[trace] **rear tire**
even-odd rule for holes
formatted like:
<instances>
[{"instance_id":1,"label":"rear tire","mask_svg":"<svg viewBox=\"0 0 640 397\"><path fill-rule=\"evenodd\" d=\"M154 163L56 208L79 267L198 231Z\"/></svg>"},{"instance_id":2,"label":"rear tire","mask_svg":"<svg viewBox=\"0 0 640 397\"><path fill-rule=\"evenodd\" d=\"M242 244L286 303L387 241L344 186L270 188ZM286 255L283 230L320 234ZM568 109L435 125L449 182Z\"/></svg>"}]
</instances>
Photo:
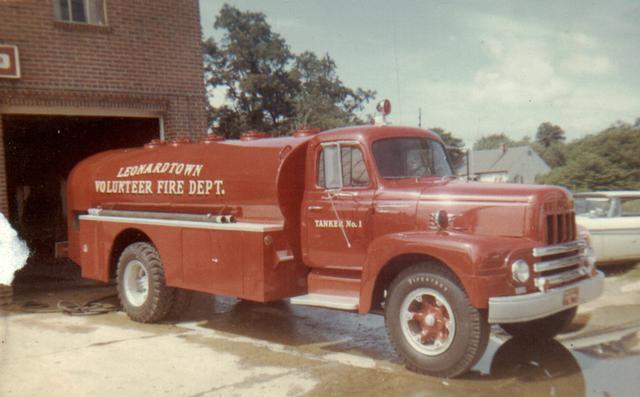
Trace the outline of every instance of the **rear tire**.
<instances>
[{"instance_id":1,"label":"rear tire","mask_svg":"<svg viewBox=\"0 0 640 397\"><path fill-rule=\"evenodd\" d=\"M156 322L164 318L172 307L174 300L174 291L166 286L164 270L158 253L154 246L146 242L138 242L130 245L121 253L117 268L117 289L122 306L127 314L132 320L145 323Z\"/></svg>"},{"instance_id":2,"label":"rear tire","mask_svg":"<svg viewBox=\"0 0 640 397\"><path fill-rule=\"evenodd\" d=\"M526 322L500 324L502 329L515 338L526 340L539 340L550 339L554 337L564 329L570 325L577 313L577 306L546 317Z\"/></svg>"},{"instance_id":3,"label":"rear tire","mask_svg":"<svg viewBox=\"0 0 640 397\"><path fill-rule=\"evenodd\" d=\"M472 306L464 290L453 273L437 264L425 263L409 267L396 277L390 286L388 299L385 305L385 323L389 337L396 350L403 359L410 370L440 377L454 377L464 374L482 357L487 346L490 330L485 314Z\"/></svg>"}]
</instances>

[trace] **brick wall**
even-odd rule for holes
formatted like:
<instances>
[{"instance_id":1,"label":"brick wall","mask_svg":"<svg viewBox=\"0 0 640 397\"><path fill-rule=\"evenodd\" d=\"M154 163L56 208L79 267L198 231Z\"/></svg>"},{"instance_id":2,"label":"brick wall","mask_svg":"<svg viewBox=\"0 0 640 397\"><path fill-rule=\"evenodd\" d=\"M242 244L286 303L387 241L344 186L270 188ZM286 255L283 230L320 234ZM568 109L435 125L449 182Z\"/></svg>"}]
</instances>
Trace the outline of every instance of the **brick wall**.
<instances>
[{"instance_id":1,"label":"brick wall","mask_svg":"<svg viewBox=\"0 0 640 397\"><path fill-rule=\"evenodd\" d=\"M115 96L120 102L114 106L136 107L140 95L164 105L166 137L204 135L206 126L201 47L201 36L198 0L106 0L107 26L100 26L66 23L55 20L53 0L7 0L0 2L0 42L19 46L22 78L18 80L0 79L0 102L10 105L12 100L24 101L30 95L36 100L41 96L57 97L64 103L66 93L71 92L88 106L105 106L100 99L101 94Z\"/></svg>"},{"instance_id":2,"label":"brick wall","mask_svg":"<svg viewBox=\"0 0 640 397\"><path fill-rule=\"evenodd\" d=\"M5 162L5 154L4 145L0 145L0 212L4 214L6 218L9 216L8 201L6 185L6 177L4 164ZM0 142L3 142L3 130L2 115L0 115Z\"/></svg>"}]
</instances>

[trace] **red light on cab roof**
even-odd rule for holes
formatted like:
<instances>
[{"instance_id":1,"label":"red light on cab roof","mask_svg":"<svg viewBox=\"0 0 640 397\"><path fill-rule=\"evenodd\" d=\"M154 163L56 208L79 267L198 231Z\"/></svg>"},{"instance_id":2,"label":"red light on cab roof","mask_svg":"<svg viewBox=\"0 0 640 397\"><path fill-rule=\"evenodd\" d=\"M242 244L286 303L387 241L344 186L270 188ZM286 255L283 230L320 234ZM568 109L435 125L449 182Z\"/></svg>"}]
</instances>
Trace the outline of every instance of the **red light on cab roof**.
<instances>
[{"instance_id":1,"label":"red light on cab roof","mask_svg":"<svg viewBox=\"0 0 640 397\"><path fill-rule=\"evenodd\" d=\"M388 99L384 99L384 100L378 103L376 107L376 110L384 116L390 114L391 110L391 103Z\"/></svg>"}]
</instances>

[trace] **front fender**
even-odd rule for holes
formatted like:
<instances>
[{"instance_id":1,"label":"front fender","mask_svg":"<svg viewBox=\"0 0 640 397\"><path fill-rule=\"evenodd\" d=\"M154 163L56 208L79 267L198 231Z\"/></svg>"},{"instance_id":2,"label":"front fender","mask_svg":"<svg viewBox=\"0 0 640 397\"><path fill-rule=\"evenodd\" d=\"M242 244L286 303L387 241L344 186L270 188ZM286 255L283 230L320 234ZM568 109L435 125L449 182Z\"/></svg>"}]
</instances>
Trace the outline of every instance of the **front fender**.
<instances>
[{"instance_id":1,"label":"front fender","mask_svg":"<svg viewBox=\"0 0 640 397\"><path fill-rule=\"evenodd\" d=\"M409 254L429 256L446 266L457 276L465 290L473 306L479 308L487 308L489 295L506 295L512 291L509 275L506 268L506 263L512 252L531 246L531 242L522 239L476 235L444 231L418 231L390 234L378 238L371 243L368 250L366 263L363 271L360 295L359 313L366 313L371 309L373 292L379 275L383 268L395 258Z\"/></svg>"}]
</instances>

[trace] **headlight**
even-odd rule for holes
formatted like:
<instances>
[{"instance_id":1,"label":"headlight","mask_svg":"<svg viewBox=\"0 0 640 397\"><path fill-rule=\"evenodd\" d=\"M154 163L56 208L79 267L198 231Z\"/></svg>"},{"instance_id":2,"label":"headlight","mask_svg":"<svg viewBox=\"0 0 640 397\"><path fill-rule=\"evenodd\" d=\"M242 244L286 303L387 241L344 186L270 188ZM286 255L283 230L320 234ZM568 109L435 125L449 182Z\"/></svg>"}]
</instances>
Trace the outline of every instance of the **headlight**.
<instances>
[{"instance_id":1,"label":"headlight","mask_svg":"<svg viewBox=\"0 0 640 397\"><path fill-rule=\"evenodd\" d=\"M529 265L524 259L519 259L512 263L511 267L512 277L514 281L521 283L525 283L529 279L530 275Z\"/></svg>"}]
</instances>

